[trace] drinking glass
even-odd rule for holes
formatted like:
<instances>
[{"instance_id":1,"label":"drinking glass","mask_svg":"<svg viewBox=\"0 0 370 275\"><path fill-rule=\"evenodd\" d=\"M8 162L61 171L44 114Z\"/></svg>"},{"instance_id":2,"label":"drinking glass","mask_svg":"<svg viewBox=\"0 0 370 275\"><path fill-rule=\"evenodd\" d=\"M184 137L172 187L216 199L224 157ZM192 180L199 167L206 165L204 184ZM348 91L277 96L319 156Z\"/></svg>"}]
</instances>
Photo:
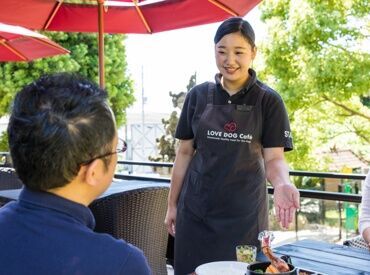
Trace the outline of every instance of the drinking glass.
<instances>
[{"instance_id":1,"label":"drinking glass","mask_svg":"<svg viewBox=\"0 0 370 275\"><path fill-rule=\"evenodd\" d=\"M239 245L236 247L236 251L237 261L248 263L251 263L256 261L257 247L253 245Z\"/></svg>"}]
</instances>

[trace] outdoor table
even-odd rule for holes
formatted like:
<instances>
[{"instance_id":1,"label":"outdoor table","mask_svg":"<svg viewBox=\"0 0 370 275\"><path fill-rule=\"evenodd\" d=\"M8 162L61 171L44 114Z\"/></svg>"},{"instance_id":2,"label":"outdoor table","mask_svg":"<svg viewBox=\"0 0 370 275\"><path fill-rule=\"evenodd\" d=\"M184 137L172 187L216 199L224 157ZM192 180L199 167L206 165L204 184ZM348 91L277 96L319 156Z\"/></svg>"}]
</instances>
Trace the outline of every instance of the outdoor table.
<instances>
[{"instance_id":1,"label":"outdoor table","mask_svg":"<svg viewBox=\"0 0 370 275\"><path fill-rule=\"evenodd\" d=\"M274 253L278 256L286 255L290 256L293 265L297 267L314 271L325 274L347 275L354 274L370 274L370 251L351 247L307 239L273 248ZM267 258L260 251L257 256L257 261L267 261Z\"/></svg>"},{"instance_id":2,"label":"outdoor table","mask_svg":"<svg viewBox=\"0 0 370 275\"><path fill-rule=\"evenodd\" d=\"M169 187L169 183L162 183L153 181L133 180L124 180L114 179L112 183L108 189L102 194L98 197L100 198L104 197L120 192L122 192L134 190L142 188L153 187ZM17 200L22 189L10 189L8 190L1 190L0 193L0 200L6 200L8 201L13 200Z\"/></svg>"}]
</instances>

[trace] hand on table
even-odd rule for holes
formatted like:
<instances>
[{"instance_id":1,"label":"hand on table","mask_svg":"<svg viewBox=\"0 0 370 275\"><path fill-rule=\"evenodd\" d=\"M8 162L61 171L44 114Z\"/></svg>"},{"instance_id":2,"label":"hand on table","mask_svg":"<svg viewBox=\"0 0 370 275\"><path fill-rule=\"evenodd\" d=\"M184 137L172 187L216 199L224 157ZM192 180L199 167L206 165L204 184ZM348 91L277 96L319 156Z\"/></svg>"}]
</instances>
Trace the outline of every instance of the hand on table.
<instances>
[{"instance_id":1,"label":"hand on table","mask_svg":"<svg viewBox=\"0 0 370 275\"><path fill-rule=\"evenodd\" d=\"M287 229L289 225L293 220L296 209L298 209L300 205L300 197L299 192L295 186L291 184L278 184L274 189L274 198L275 214L278 222L280 222L283 228Z\"/></svg>"},{"instance_id":2,"label":"hand on table","mask_svg":"<svg viewBox=\"0 0 370 275\"><path fill-rule=\"evenodd\" d=\"M167 227L168 233L174 237L175 235L175 228L176 222L177 208L175 207L168 207L165 219L165 223Z\"/></svg>"}]
</instances>

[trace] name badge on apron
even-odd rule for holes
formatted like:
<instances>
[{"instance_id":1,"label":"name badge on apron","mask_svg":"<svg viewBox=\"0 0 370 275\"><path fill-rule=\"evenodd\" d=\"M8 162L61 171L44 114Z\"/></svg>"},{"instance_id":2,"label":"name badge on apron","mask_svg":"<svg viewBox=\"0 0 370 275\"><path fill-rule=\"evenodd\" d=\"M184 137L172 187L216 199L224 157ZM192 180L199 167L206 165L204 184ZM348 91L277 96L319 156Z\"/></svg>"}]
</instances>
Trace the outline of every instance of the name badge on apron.
<instances>
[{"instance_id":1,"label":"name badge on apron","mask_svg":"<svg viewBox=\"0 0 370 275\"><path fill-rule=\"evenodd\" d=\"M248 105L242 104L244 105L236 105L236 110L242 112L248 112L252 110L253 108L253 106L252 105Z\"/></svg>"}]
</instances>

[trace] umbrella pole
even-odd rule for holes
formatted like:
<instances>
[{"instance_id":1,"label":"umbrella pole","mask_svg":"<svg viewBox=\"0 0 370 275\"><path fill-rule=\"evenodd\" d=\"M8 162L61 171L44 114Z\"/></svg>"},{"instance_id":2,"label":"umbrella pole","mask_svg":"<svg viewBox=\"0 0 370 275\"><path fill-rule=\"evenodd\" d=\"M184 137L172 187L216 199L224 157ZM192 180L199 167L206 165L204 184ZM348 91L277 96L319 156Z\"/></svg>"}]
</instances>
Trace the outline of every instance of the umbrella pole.
<instances>
[{"instance_id":1,"label":"umbrella pole","mask_svg":"<svg viewBox=\"0 0 370 275\"><path fill-rule=\"evenodd\" d=\"M98 0L98 43L99 63L99 83L101 88L105 88L105 77L104 58L104 18L103 20L104 14L104 0Z\"/></svg>"}]
</instances>

